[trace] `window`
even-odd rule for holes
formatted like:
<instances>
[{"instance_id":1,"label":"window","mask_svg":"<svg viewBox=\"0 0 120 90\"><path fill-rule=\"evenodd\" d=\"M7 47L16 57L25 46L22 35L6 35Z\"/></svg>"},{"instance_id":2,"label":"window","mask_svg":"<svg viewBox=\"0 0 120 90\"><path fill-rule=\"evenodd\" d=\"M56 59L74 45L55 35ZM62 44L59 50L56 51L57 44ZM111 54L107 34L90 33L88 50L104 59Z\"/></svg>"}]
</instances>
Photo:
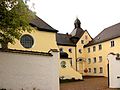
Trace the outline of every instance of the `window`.
<instances>
[{"instance_id":1,"label":"window","mask_svg":"<svg viewBox=\"0 0 120 90\"><path fill-rule=\"evenodd\" d=\"M84 40L81 40L81 44L84 44Z\"/></svg>"},{"instance_id":2,"label":"window","mask_svg":"<svg viewBox=\"0 0 120 90\"><path fill-rule=\"evenodd\" d=\"M79 49L79 53L82 53L82 51L83 50Z\"/></svg>"},{"instance_id":3,"label":"window","mask_svg":"<svg viewBox=\"0 0 120 90\"><path fill-rule=\"evenodd\" d=\"M72 53L72 49L70 48L69 47L69 52Z\"/></svg>"},{"instance_id":4,"label":"window","mask_svg":"<svg viewBox=\"0 0 120 90\"><path fill-rule=\"evenodd\" d=\"M96 57L93 58L93 63L96 63Z\"/></svg>"},{"instance_id":5,"label":"window","mask_svg":"<svg viewBox=\"0 0 120 90\"><path fill-rule=\"evenodd\" d=\"M89 57L88 59L88 64L90 64L91 63L91 59Z\"/></svg>"},{"instance_id":6,"label":"window","mask_svg":"<svg viewBox=\"0 0 120 90\"><path fill-rule=\"evenodd\" d=\"M63 48L58 49L61 51L59 52L63 52Z\"/></svg>"},{"instance_id":7,"label":"window","mask_svg":"<svg viewBox=\"0 0 120 90\"><path fill-rule=\"evenodd\" d=\"M64 61L61 62L61 67L64 68L66 68L66 62Z\"/></svg>"},{"instance_id":8,"label":"window","mask_svg":"<svg viewBox=\"0 0 120 90\"><path fill-rule=\"evenodd\" d=\"M85 37L86 41L88 38L86 34Z\"/></svg>"},{"instance_id":9,"label":"window","mask_svg":"<svg viewBox=\"0 0 120 90\"><path fill-rule=\"evenodd\" d=\"M93 48L93 52L96 51L96 47L94 45Z\"/></svg>"},{"instance_id":10,"label":"window","mask_svg":"<svg viewBox=\"0 0 120 90\"><path fill-rule=\"evenodd\" d=\"M88 48L88 53L90 53L90 48Z\"/></svg>"},{"instance_id":11,"label":"window","mask_svg":"<svg viewBox=\"0 0 120 90\"><path fill-rule=\"evenodd\" d=\"M99 56L99 62L102 62L102 56Z\"/></svg>"},{"instance_id":12,"label":"window","mask_svg":"<svg viewBox=\"0 0 120 90\"><path fill-rule=\"evenodd\" d=\"M33 46L34 42L33 37L27 34L23 35L20 39L20 42L23 47L26 48L31 48Z\"/></svg>"},{"instance_id":13,"label":"window","mask_svg":"<svg viewBox=\"0 0 120 90\"><path fill-rule=\"evenodd\" d=\"M102 45L99 45L99 50L102 50Z\"/></svg>"},{"instance_id":14,"label":"window","mask_svg":"<svg viewBox=\"0 0 120 90\"><path fill-rule=\"evenodd\" d=\"M98 72L97 71L95 67L94 69L94 73Z\"/></svg>"},{"instance_id":15,"label":"window","mask_svg":"<svg viewBox=\"0 0 120 90\"><path fill-rule=\"evenodd\" d=\"M103 69L104 68L100 67L100 73L103 73Z\"/></svg>"},{"instance_id":16,"label":"window","mask_svg":"<svg viewBox=\"0 0 120 90\"><path fill-rule=\"evenodd\" d=\"M91 68L88 68L88 72L91 73Z\"/></svg>"},{"instance_id":17,"label":"window","mask_svg":"<svg viewBox=\"0 0 120 90\"><path fill-rule=\"evenodd\" d=\"M111 47L114 47L114 41L111 41Z\"/></svg>"}]
</instances>

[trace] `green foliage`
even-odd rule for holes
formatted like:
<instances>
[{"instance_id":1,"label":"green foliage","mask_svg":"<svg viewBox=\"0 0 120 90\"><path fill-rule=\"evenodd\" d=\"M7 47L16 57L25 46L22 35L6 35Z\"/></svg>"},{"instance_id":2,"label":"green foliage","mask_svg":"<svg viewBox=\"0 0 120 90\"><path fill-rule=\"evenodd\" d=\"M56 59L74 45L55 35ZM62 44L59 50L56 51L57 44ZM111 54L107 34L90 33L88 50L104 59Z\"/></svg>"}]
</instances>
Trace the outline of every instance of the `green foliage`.
<instances>
[{"instance_id":1,"label":"green foliage","mask_svg":"<svg viewBox=\"0 0 120 90\"><path fill-rule=\"evenodd\" d=\"M32 28L31 30L29 24L32 18L33 19L34 17L34 13L28 9L28 6L22 1L24 0L0 0L0 43L7 43L11 42L10 43L14 44L15 40L15 39L19 39L23 32L26 31L31 32Z\"/></svg>"}]
</instances>

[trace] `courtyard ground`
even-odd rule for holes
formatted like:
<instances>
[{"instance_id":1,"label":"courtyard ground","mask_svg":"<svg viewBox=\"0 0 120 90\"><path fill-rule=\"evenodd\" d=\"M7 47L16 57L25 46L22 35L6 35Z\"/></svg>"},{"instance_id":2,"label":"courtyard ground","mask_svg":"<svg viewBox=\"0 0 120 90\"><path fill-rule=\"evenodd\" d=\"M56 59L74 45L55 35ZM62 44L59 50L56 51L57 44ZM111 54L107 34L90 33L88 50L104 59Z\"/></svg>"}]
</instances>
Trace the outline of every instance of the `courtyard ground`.
<instances>
[{"instance_id":1,"label":"courtyard ground","mask_svg":"<svg viewBox=\"0 0 120 90\"><path fill-rule=\"evenodd\" d=\"M73 82L65 83L60 84L60 90L120 90L120 89L109 89L108 86L108 79L105 77L84 77L84 81Z\"/></svg>"}]
</instances>

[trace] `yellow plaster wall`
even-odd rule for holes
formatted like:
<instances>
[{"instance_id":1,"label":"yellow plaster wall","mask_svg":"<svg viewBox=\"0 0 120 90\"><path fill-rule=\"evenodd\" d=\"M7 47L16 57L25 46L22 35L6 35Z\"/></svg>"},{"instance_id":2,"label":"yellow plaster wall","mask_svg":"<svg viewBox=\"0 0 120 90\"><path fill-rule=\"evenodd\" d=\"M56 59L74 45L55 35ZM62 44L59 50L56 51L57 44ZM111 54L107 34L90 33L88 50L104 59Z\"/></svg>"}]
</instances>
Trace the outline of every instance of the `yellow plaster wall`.
<instances>
[{"instance_id":1,"label":"yellow plaster wall","mask_svg":"<svg viewBox=\"0 0 120 90\"><path fill-rule=\"evenodd\" d=\"M86 53L86 57L85 68L88 68L86 69L91 68L92 70L92 72L90 73L84 73L84 75L99 76L106 76L107 78L107 65L108 63L107 56L110 52L119 53L120 51L120 38L116 38L116 39L111 40L101 43L100 43L102 46L102 50L98 50L98 46L99 44L93 45L85 48ZM99 73L99 68L102 67L103 67L103 73ZM114 41L115 45L114 47L111 47L111 41ZM93 68L97 68L97 73L95 73L97 74L93 73ZM95 63L93 63L93 57L96 57L97 62ZM102 62L97 61L99 60L99 56L102 56ZM88 57L89 59L90 57L92 62L89 64L88 63ZM93 50L93 46L96 46L96 50L94 53ZM91 52L89 54L88 52L88 48L90 48Z\"/></svg>"},{"instance_id":2,"label":"yellow plaster wall","mask_svg":"<svg viewBox=\"0 0 120 90\"><path fill-rule=\"evenodd\" d=\"M77 43L76 47L77 49L76 48L77 52L77 58L81 58L85 59L86 57L86 53L84 48L82 47L85 45L90 41L92 40L87 31L85 31L83 35ZM77 67L79 72L82 73L83 73L84 65L84 63L82 62L77 62ZM84 44L81 43L81 40L84 40ZM79 49L81 49L82 53L79 52ZM85 36L87 36L87 39L85 39Z\"/></svg>"},{"instance_id":3,"label":"yellow plaster wall","mask_svg":"<svg viewBox=\"0 0 120 90\"><path fill-rule=\"evenodd\" d=\"M58 49L56 42L56 33L50 32L40 31L33 29L33 31L31 33L25 32L22 34L28 34L32 36L34 40L34 46L33 44L32 48L28 49L25 48L21 45L19 40L16 40L16 43L14 45L10 44L9 43L9 48L13 49L26 50L34 51L47 52L51 49Z\"/></svg>"},{"instance_id":4,"label":"yellow plaster wall","mask_svg":"<svg viewBox=\"0 0 120 90\"><path fill-rule=\"evenodd\" d=\"M59 50L61 48L63 48L63 51L67 53L69 58L72 58L72 66L75 70L76 69L76 65L75 52L75 47L73 46L66 46L58 45ZM72 49L72 53L70 52L69 51L70 47Z\"/></svg>"},{"instance_id":5,"label":"yellow plaster wall","mask_svg":"<svg viewBox=\"0 0 120 90\"><path fill-rule=\"evenodd\" d=\"M82 76L83 75L73 69L71 66L70 61L72 59L60 59L60 62L65 61L66 63L66 67L64 68L62 68L60 64L60 75L59 73L60 77L65 77L62 79L73 79L71 78L79 79L83 79Z\"/></svg>"}]
</instances>

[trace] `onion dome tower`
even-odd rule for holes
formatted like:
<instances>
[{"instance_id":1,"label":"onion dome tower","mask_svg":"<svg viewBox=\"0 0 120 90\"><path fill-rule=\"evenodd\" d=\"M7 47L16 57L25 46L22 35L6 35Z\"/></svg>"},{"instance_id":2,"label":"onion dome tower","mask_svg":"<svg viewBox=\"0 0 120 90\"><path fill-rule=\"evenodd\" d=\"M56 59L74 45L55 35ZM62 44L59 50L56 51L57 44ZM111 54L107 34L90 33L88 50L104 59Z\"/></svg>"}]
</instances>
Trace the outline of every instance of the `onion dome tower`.
<instances>
[{"instance_id":1,"label":"onion dome tower","mask_svg":"<svg viewBox=\"0 0 120 90\"><path fill-rule=\"evenodd\" d=\"M81 23L79 19L77 17L76 20L74 22L74 29L71 33L72 37L71 36L71 40L73 43L77 43L77 42L81 37L83 35L84 31L81 27Z\"/></svg>"}]
</instances>

